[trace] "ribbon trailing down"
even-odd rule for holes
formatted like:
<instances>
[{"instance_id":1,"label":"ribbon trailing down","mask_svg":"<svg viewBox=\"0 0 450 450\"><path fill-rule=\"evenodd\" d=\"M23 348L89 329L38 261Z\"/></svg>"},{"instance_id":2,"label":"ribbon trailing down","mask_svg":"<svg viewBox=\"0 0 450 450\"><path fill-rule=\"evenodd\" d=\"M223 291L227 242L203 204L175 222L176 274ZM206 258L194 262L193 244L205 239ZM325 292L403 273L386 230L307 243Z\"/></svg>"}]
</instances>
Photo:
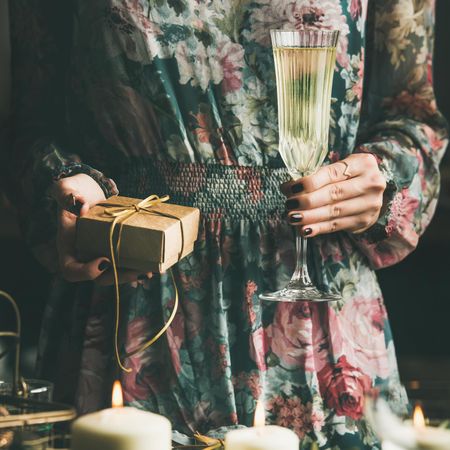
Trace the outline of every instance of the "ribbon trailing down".
<instances>
[{"instance_id":1,"label":"ribbon trailing down","mask_svg":"<svg viewBox=\"0 0 450 450\"><path fill-rule=\"evenodd\" d=\"M180 218L170 214L152 210L153 206L165 202L170 199L168 195L161 197L155 195L151 195L137 203L132 203L127 205L108 203L98 204L105 207L104 213L109 216L113 217L109 233L109 241L110 255L114 277L114 281L116 305L115 331L114 342L116 360L121 370L130 373L133 369L126 368L123 364L120 356L118 340L120 319L120 295L117 262L120 250L122 231L124 223L135 214L142 213L154 215L158 215L175 219L179 221L181 226L182 246L180 253L181 256L184 251L184 237L183 224ZM167 330L173 322L178 308L179 300L178 290L172 270L169 269L175 293L175 300L173 309L168 320L158 333L150 339L131 352L125 354L125 357L130 357L145 350L155 343ZM114 233L117 225L119 225L119 230L116 244L114 246Z\"/></svg>"}]
</instances>

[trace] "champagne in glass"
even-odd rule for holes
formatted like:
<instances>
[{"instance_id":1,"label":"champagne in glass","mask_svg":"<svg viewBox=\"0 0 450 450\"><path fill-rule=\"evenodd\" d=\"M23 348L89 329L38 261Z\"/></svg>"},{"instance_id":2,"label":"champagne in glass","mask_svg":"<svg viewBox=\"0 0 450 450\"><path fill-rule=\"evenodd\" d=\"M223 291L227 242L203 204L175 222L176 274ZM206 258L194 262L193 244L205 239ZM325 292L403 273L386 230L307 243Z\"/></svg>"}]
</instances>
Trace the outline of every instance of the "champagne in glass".
<instances>
[{"instance_id":1,"label":"champagne in glass","mask_svg":"<svg viewBox=\"0 0 450 450\"><path fill-rule=\"evenodd\" d=\"M332 82L336 56L336 48L339 32L326 30L304 30L290 31L272 30L271 34L275 63L279 124L279 151L288 170L294 180L315 172L321 165L328 151L328 141L331 95ZM263 294L259 297L264 300L296 302L294 301L335 301L341 299L340 295L330 293L319 290L311 281L308 272L306 259L307 241L299 232L297 227L297 265L293 276L287 287L279 291Z\"/></svg>"},{"instance_id":2,"label":"champagne in glass","mask_svg":"<svg viewBox=\"0 0 450 450\"><path fill-rule=\"evenodd\" d=\"M279 150L285 164L294 179L313 173L322 163L327 153L328 145L328 134L332 78L335 61L335 48L290 48L274 47L275 66L277 71L277 85L279 125L280 137Z\"/></svg>"}]
</instances>

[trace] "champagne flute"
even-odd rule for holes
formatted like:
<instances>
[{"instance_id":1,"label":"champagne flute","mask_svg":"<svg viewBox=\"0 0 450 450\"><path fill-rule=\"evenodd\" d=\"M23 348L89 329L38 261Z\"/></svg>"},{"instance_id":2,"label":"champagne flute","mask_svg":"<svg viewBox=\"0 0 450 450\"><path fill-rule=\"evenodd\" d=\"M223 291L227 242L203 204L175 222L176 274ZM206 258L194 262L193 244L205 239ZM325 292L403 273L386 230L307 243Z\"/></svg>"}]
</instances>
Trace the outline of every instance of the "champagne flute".
<instances>
[{"instance_id":1,"label":"champagne flute","mask_svg":"<svg viewBox=\"0 0 450 450\"><path fill-rule=\"evenodd\" d=\"M332 82L336 56L336 47L339 35L339 31L321 30L299 30L293 31L271 30L271 36L275 63L279 124L279 152L292 178L297 179L312 174L321 166L328 151L328 139ZM297 257L296 268L291 280L285 288L275 292L260 294L262 300L291 302L302 301L336 301L342 299L340 295L323 291L317 288L310 279L307 266L307 241L296 226L296 249Z\"/></svg>"}]
</instances>

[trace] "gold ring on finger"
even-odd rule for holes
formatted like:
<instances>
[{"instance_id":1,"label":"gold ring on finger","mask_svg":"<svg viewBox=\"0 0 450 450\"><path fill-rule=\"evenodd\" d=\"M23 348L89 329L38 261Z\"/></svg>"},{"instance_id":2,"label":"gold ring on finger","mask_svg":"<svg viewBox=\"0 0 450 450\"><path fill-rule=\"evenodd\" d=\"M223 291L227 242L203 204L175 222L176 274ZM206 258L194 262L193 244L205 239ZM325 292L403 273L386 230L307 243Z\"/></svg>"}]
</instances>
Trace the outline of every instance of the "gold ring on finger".
<instances>
[{"instance_id":1,"label":"gold ring on finger","mask_svg":"<svg viewBox=\"0 0 450 450\"><path fill-rule=\"evenodd\" d=\"M349 164L344 160L341 160L340 162L345 165L345 170L344 168L343 175L348 179L352 177L352 173L351 175L349 168Z\"/></svg>"}]
</instances>

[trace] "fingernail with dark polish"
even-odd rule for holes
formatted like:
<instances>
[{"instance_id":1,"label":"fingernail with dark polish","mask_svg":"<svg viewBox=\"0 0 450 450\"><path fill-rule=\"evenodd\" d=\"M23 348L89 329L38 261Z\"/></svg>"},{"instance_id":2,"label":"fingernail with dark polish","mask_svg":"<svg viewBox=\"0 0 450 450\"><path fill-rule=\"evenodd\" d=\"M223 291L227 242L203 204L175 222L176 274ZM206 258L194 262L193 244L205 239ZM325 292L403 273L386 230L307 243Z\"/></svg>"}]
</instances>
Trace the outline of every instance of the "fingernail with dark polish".
<instances>
[{"instance_id":1,"label":"fingernail with dark polish","mask_svg":"<svg viewBox=\"0 0 450 450\"><path fill-rule=\"evenodd\" d=\"M78 201L74 201L74 203L69 205L66 209L70 212L76 215L79 215L82 207L83 205L82 203Z\"/></svg>"},{"instance_id":2,"label":"fingernail with dark polish","mask_svg":"<svg viewBox=\"0 0 450 450\"><path fill-rule=\"evenodd\" d=\"M296 213L291 215L290 214L290 219L291 223L297 223L301 222L303 218L302 214Z\"/></svg>"},{"instance_id":3,"label":"fingernail with dark polish","mask_svg":"<svg viewBox=\"0 0 450 450\"><path fill-rule=\"evenodd\" d=\"M303 191L304 190L304 186L303 185L299 183L300 184L294 184L291 189L291 192L294 193L299 193Z\"/></svg>"},{"instance_id":4,"label":"fingernail with dark polish","mask_svg":"<svg viewBox=\"0 0 450 450\"><path fill-rule=\"evenodd\" d=\"M312 229L308 227L309 228L305 228L303 231L303 235L306 236L310 236L308 235L312 234Z\"/></svg>"},{"instance_id":5,"label":"fingernail with dark polish","mask_svg":"<svg viewBox=\"0 0 450 450\"><path fill-rule=\"evenodd\" d=\"M81 209L83 205L80 201L76 200L78 201L75 201L74 208L77 212L79 214Z\"/></svg>"},{"instance_id":6,"label":"fingernail with dark polish","mask_svg":"<svg viewBox=\"0 0 450 450\"><path fill-rule=\"evenodd\" d=\"M148 276L145 274L141 274L136 278L140 281L143 281L148 279Z\"/></svg>"},{"instance_id":7,"label":"fingernail with dark polish","mask_svg":"<svg viewBox=\"0 0 450 450\"><path fill-rule=\"evenodd\" d=\"M298 201L294 199L291 199L286 201L285 205L288 210L293 209L299 206Z\"/></svg>"},{"instance_id":8,"label":"fingernail with dark polish","mask_svg":"<svg viewBox=\"0 0 450 450\"><path fill-rule=\"evenodd\" d=\"M99 264L98 268L100 271L104 271L110 267L110 263L107 261L103 261Z\"/></svg>"}]
</instances>

